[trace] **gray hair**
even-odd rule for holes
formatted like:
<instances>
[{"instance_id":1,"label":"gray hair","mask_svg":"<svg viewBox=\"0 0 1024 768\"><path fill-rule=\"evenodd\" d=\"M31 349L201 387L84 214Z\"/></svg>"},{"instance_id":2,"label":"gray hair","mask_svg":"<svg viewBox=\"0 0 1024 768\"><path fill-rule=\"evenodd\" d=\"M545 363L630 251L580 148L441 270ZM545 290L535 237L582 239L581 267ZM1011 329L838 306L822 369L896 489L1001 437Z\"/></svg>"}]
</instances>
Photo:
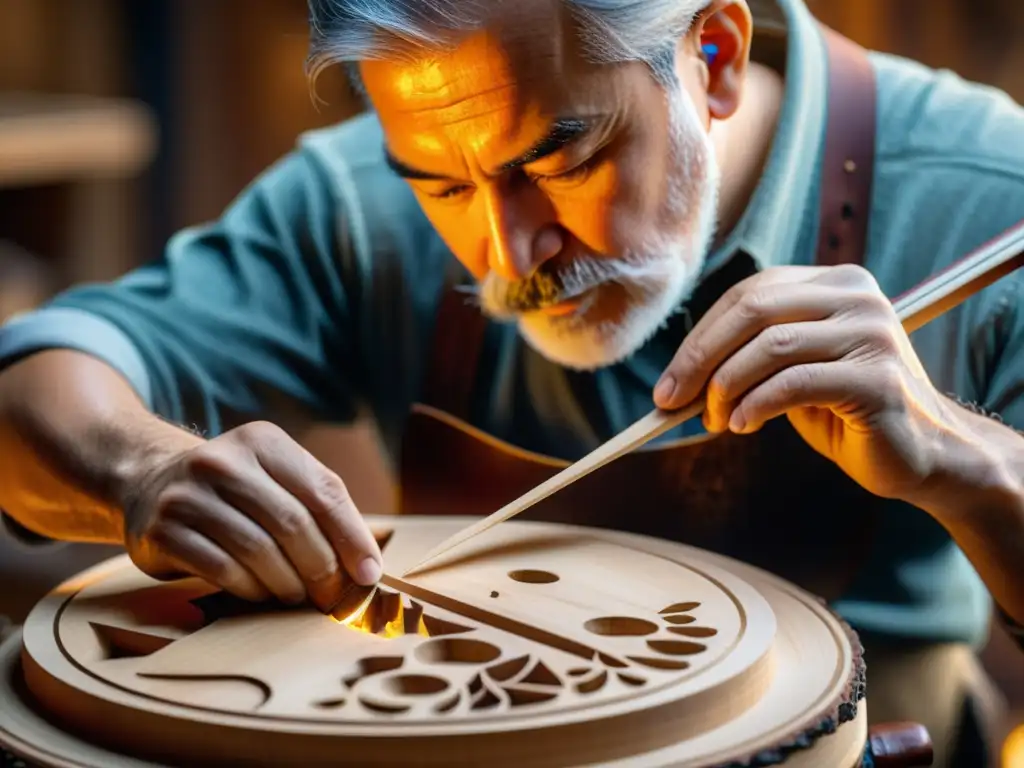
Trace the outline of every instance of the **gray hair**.
<instances>
[{"instance_id":1,"label":"gray hair","mask_svg":"<svg viewBox=\"0 0 1024 768\"><path fill-rule=\"evenodd\" d=\"M308 0L311 35L307 72L313 83L323 70L336 63L342 63L353 86L362 94L357 62L402 55L402 47L436 47L451 43L459 36L481 28L500 0ZM641 62L649 66L657 80L663 84L674 82L674 55L677 42L689 29L697 13L709 4L711 0L560 0L568 7L581 31L584 55L596 63Z\"/></svg>"}]
</instances>

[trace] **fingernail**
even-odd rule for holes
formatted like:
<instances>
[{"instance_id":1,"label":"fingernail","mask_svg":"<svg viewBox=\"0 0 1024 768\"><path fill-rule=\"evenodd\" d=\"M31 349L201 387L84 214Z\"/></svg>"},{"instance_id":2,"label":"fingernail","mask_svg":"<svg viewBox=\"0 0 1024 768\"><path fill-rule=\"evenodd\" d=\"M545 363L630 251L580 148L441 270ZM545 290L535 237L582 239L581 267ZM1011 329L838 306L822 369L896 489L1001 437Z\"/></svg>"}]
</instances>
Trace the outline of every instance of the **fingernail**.
<instances>
[{"instance_id":1,"label":"fingernail","mask_svg":"<svg viewBox=\"0 0 1024 768\"><path fill-rule=\"evenodd\" d=\"M372 556L368 556L361 561L358 565L354 577L360 584L368 586L376 583L380 580L382 573L381 565Z\"/></svg>"},{"instance_id":2,"label":"fingernail","mask_svg":"<svg viewBox=\"0 0 1024 768\"><path fill-rule=\"evenodd\" d=\"M739 411L734 411L729 420L729 429L736 433L743 433L747 426L745 418L741 415Z\"/></svg>"},{"instance_id":3,"label":"fingernail","mask_svg":"<svg viewBox=\"0 0 1024 768\"><path fill-rule=\"evenodd\" d=\"M661 378L656 386L654 393L655 402L663 405L669 403L676 389L676 379L670 374L666 372Z\"/></svg>"}]
</instances>

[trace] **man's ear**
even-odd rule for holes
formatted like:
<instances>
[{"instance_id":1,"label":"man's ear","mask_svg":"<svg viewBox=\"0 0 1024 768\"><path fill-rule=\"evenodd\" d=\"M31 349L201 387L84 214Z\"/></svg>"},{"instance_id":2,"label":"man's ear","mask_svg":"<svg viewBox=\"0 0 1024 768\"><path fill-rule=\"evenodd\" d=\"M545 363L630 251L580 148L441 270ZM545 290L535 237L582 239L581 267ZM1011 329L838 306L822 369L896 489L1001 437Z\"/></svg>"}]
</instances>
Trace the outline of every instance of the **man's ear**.
<instances>
[{"instance_id":1,"label":"man's ear","mask_svg":"<svg viewBox=\"0 0 1024 768\"><path fill-rule=\"evenodd\" d=\"M753 24L752 15L745 0L715 0L698 15L686 37L683 53L698 59L701 73L701 83L706 92L708 109L712 118L723 121L732 116L739 107L749 59Z\"/></svg>"}]
</instances>

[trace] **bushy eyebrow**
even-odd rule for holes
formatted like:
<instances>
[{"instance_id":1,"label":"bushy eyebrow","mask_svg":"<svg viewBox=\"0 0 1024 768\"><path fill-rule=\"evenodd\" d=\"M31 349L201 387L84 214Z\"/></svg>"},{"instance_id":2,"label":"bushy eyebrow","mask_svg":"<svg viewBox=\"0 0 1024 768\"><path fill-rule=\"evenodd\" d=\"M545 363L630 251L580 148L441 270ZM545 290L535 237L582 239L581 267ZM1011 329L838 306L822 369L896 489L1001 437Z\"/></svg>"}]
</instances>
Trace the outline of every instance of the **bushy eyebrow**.
<instances>
[{"instance_id":1,"label":"bushy eyebrow","mask_svg":"<svg viewBox=\"0 0 1024 768\"><path fill-rule=\"evenodd\" d=\"M591 122L576 118L559 118L552 123L547 134L531 148L517 158L502 165L501 171L508 171L539 160L554 154L585 135L591 128Z\"/></svg>"},{"instance_id":2,"label":"bushy eyebrow","mask_svg":"<svg viewBox=\"0 0 1024 768\"><path fill-rule=\"evenodd\" d=\"M556 153L588 133L593 127L593 121L570 117L554 119L543 138L518 157L501 165L499 171L506 172L524 166ZM385 147L384 152L387 165L402 178L415 180L451 181L449 177L416 168L398 159Z\"/></svg>"}]
</instances>

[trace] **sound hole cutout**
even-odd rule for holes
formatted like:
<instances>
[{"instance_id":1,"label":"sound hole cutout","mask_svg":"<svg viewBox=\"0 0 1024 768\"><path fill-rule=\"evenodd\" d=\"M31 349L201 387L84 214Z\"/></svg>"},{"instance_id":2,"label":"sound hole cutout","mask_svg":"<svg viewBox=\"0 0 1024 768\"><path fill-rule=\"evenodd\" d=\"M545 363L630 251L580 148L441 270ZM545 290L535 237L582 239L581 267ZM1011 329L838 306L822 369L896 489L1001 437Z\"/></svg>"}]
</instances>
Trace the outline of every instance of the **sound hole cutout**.
<instances>
[{"instance_id":1,"label":"sound hole cutout","mask_svg":"<svg viewBox=\"0 0 1024 768\"><path fill-rule=\"evenodd\" d=\"M547 571L532 569L519 569L508 572L508 577L516 582L530 584L547 584L556 582L561 579L557 574Z\"/></svg>"}]
</instances>

